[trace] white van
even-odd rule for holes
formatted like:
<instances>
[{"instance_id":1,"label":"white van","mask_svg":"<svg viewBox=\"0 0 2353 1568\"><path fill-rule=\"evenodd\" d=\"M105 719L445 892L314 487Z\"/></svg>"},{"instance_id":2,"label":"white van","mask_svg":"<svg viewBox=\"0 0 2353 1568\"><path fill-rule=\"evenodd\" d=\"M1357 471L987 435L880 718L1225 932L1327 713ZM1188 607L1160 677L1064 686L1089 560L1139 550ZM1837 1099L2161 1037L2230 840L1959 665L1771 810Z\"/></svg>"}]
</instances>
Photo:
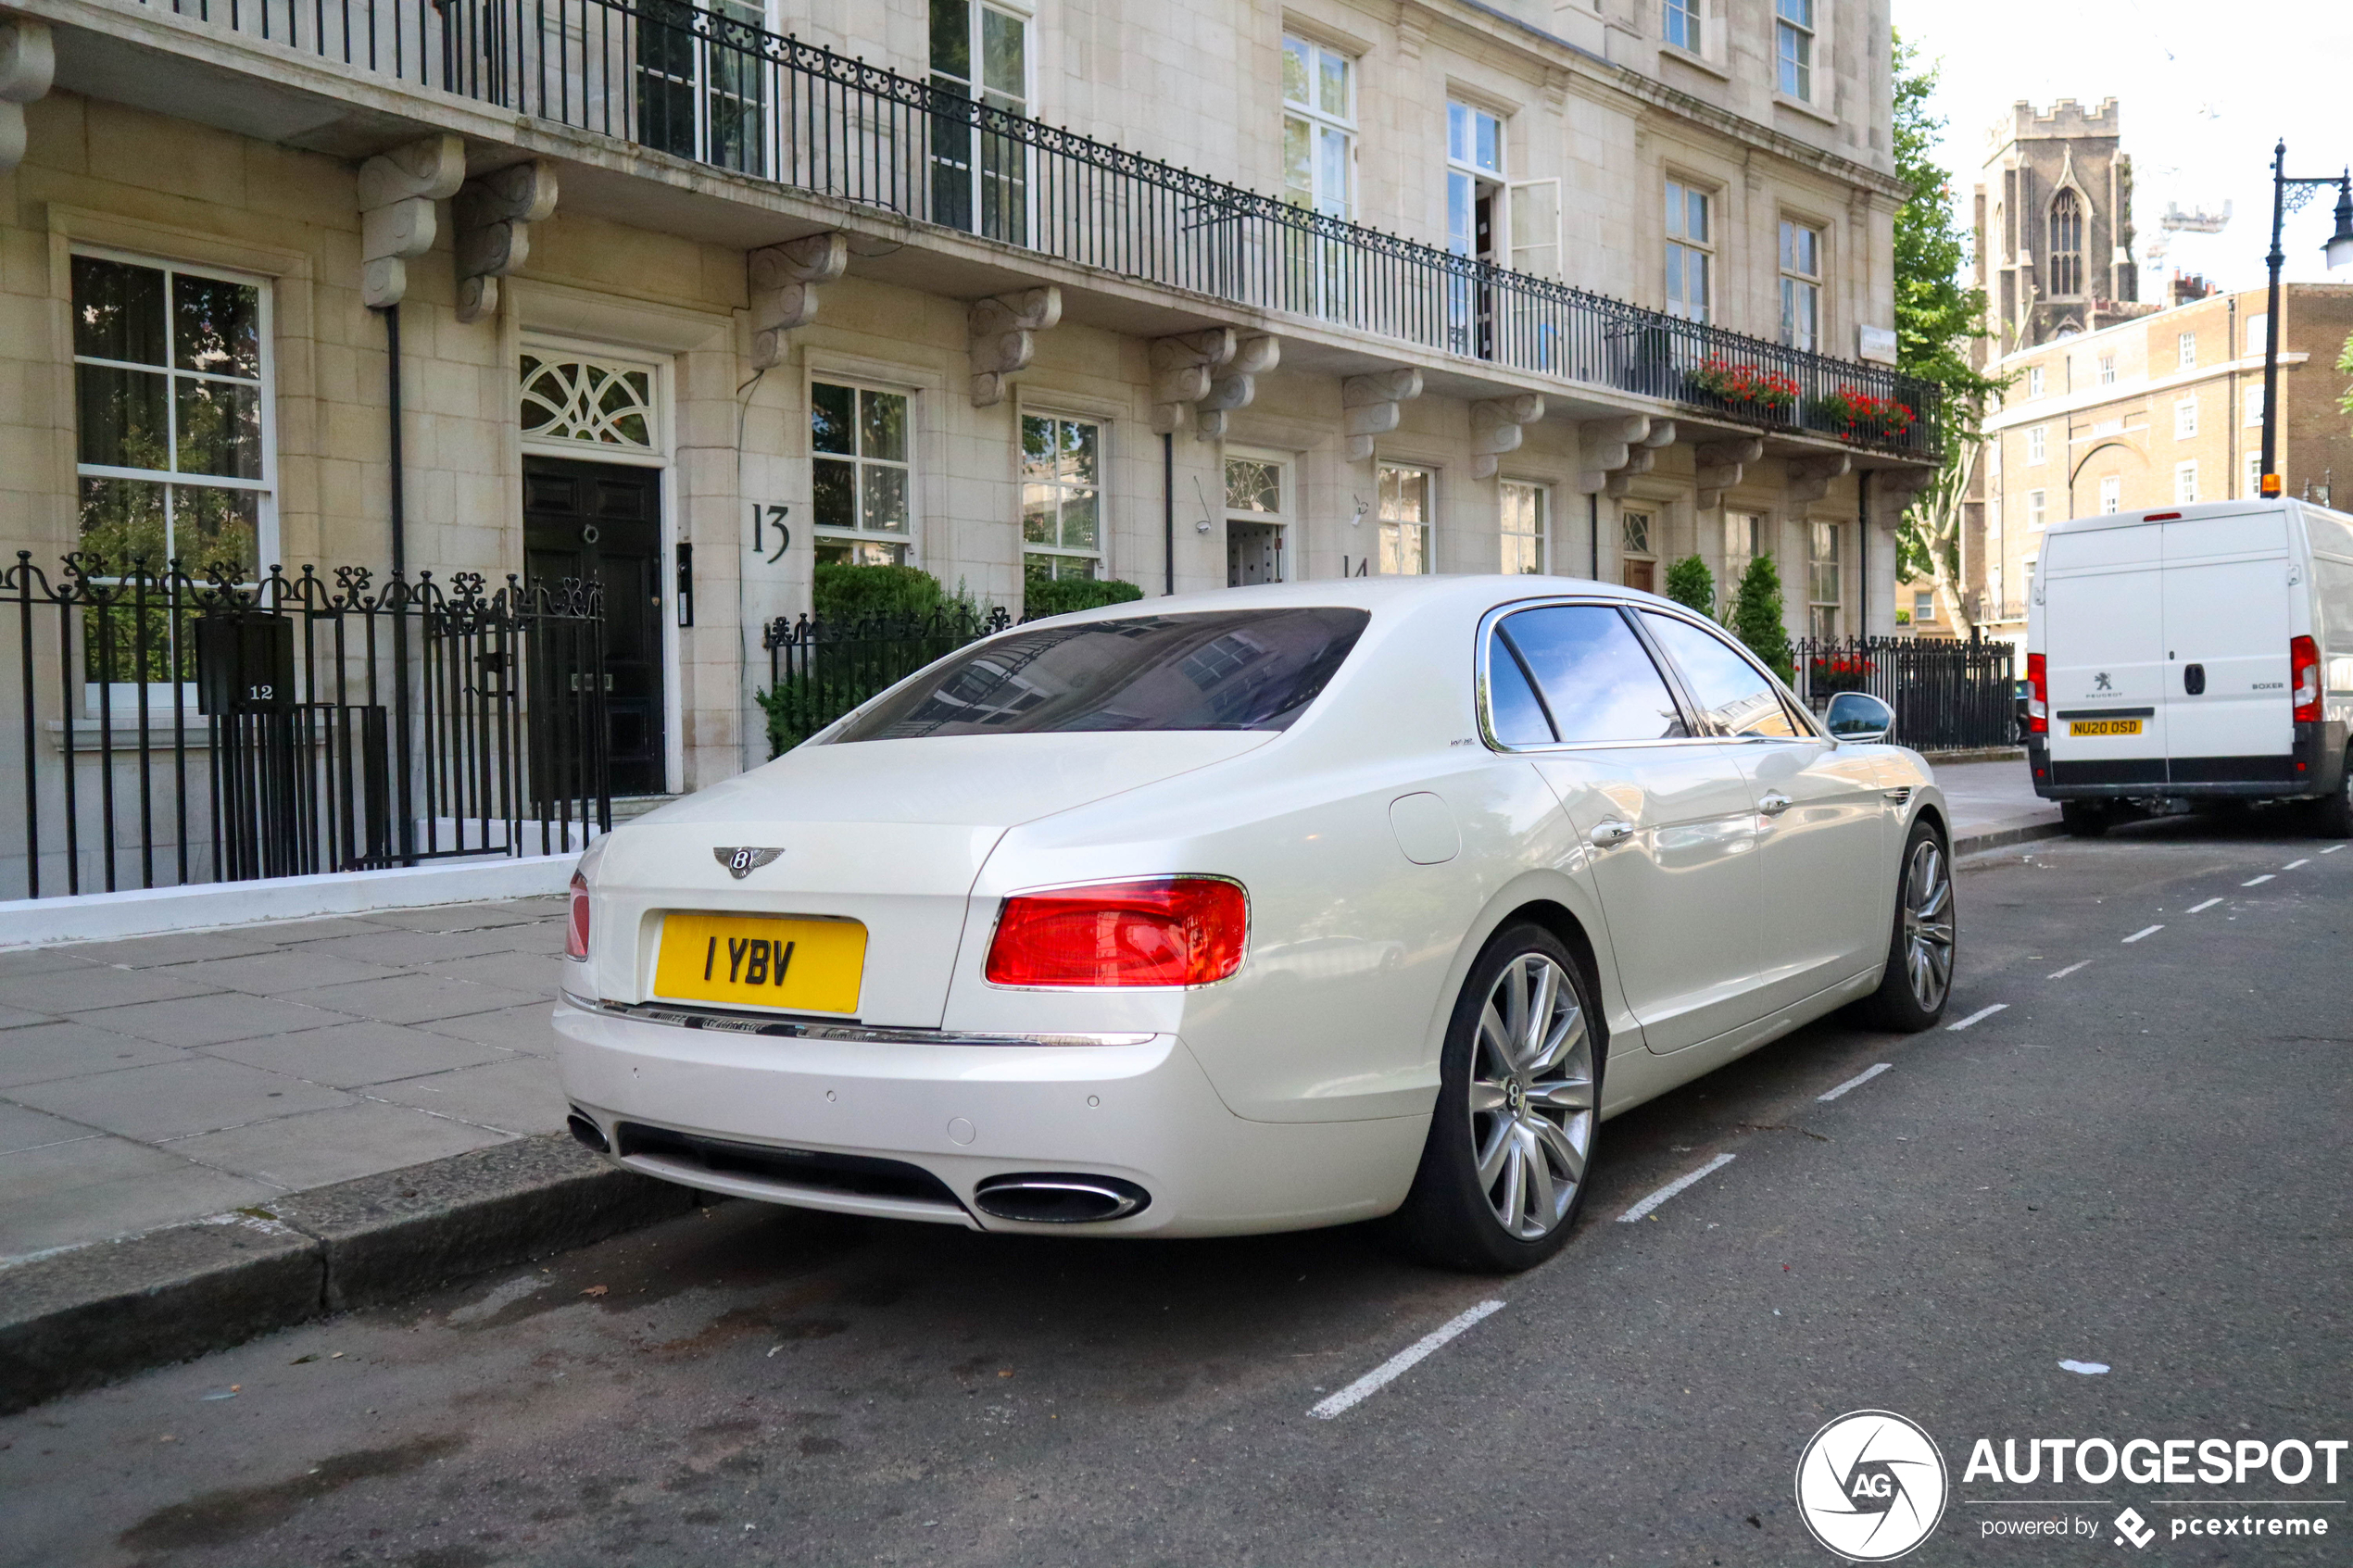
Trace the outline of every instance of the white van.
<instances>
[{"instance_id":1,"label":"white van","mask_svg":"<svg viewBox=\"0 0 2353 1568\"><path fill-rule=\"evenodd\" d=\"M2073 519L2047 530L2032 587L2028 631L2029 752L2037 795L2060 801L2069 831L2096 835L2124 810L2173 799L2307 800L2316 829L2338 837L2353 834L2353 760L2347 758L2348 723L2353 721L2353 517L2290 499L2202 504Z\"/></svg>"}]
</instances>

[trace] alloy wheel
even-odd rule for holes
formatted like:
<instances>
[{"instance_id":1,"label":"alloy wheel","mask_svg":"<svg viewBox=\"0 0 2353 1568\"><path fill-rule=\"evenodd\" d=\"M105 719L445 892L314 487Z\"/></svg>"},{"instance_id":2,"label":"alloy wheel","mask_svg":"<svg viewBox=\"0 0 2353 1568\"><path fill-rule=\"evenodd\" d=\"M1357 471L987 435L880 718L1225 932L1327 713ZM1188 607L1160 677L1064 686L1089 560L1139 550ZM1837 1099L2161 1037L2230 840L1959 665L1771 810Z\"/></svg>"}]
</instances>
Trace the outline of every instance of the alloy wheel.
<instances>
[{"instance_id":1,"label":"alloy wheel","mask_svg":"<svg viewBox=\"0 0 2353 1568\"><path fill-rule=\"evenodd\" d=\"M1942 847L1933 838L1924 838L1915 846L1906 867L1902 892L1902 958L1914 1000L1923 1012L1933 1014L1941 1008L1950 988L1955 941L1952 886L1947 860Z\"/></svg>"},{"instance_id":2,"label":"alloy wheel","mask_svg":"<svg viewBox=\"0 0 2353 1568\"><path fill-rule=\"evenodd\" d=\"M1517 1240L1535 1241L1550 1234L1569 1212L1584 1176L1595 1125L1592 1037L1574 988L1562 968L1543 953L1523 953L1504 966L1483 1005L1474 1043L1467 1098L1476 1177L1497 1221Z\"/></svg>"}]
</instances>

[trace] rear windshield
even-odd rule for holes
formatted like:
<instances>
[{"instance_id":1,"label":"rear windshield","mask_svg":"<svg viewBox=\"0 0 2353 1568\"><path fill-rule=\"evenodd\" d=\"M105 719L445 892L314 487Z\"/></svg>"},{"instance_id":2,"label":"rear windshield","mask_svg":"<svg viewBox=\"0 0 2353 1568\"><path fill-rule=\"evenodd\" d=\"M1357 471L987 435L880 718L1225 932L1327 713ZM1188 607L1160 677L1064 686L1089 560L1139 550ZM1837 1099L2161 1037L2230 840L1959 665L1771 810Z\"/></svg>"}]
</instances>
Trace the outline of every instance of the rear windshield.
<instances>
[{"instance_id":1,"label":"rear windshield","mask_svg":"<svg viewBox=\"0 0 2353 1568\"><path fill-rule=\"evenodd\" d=\"M833 737L835 743L941 735L1093 731L1283 730L1315 698L1337 672L1370 619L1362 608L1299 608L1126 618L1065 624L1040 623L976 646L888 693Z\"/></svg>"}]
</instances>

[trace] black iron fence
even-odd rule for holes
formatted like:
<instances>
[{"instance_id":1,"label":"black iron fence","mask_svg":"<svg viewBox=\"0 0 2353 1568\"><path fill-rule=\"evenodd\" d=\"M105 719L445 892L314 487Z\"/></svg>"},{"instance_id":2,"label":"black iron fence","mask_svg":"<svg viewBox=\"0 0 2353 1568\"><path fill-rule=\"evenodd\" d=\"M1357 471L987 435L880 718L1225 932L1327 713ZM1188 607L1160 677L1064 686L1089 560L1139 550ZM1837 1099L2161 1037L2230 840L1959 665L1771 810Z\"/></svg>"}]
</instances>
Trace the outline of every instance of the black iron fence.
<instances>
[{"instance_id":1,"label":"black iron fence","mask_svg":"<svg viewBox=\"0 0 2353 1568\"><path fill-rule=\"evenodd\" d=\"M15 845L0 835L0 896L27 897L392 867L454 856L565 853L610 826L601 588L571 582L487 588L480 574L377 579L364 569L279 571L251 582L232 566L201 575L69 555L54 577L23 550L0 576L0 607L14 611L19 676L0 696L0 716L11 703L20 743L13 767L0 761L0 797L16 809Z\"/></svg>"},{"instance_id":2,"label":"black iron fence","mask_svg":"<svg viewBox=\"0 0 2353 1568\"><path fill-rule=\"evenodd\" d=\"M1938 389L1887 369L1767 342L1435 248L1184 170L975 100L950 86L896 73L682 0L148 0L305 53L684 157L1175 288L1317 320L1527 371L1667 399L1766 428L1809 432L1869 447L1932 458L1940 449Z\"/></svg>"},{"instance_id":3,"label":"black iron fence","mask_svg":"<svg viewBox=\"0 0 2353 1568\"><path fill-rule=\"evenodd\" d=\"M828 621L808 615L775 618L763 630L763 645L769 655L769 686L757 696L766 715L771 756L781 754L908 675L963 646L1013 625L1013 617L1003 607L982 612L963 604L917 615L878 614L845 621Z\"/></svg>"},{"instance_id":4,"label":"black iron fence","mask_svg":"<svg viewBox=\"0 0 2353 1568\"><path fill-rule=\"evenodd\" d=\"M1837 639L1797 639L1793 645L1797 693L1818 713L1839 691L1866 691L1889 704L1895 715L1894 741L1918 749L1941 751L2016 745L2014 650L2008 643L1979 639L1966 641L1877 636Z\"/></svg>"}]
</instances>

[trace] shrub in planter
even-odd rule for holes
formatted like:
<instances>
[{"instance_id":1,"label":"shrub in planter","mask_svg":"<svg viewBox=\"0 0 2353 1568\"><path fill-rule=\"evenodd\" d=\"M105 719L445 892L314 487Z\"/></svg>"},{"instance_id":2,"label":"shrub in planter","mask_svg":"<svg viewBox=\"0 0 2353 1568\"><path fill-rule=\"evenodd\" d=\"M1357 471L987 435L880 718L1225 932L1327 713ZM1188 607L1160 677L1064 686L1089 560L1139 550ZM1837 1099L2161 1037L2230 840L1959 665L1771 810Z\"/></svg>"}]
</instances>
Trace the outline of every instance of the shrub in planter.
<instances>
[{"instance_id":1,"label":"shrub in planter","mask_svg":"<svg viewBox=\"0 0 2353 1568\"><path fill-rule=\"evenodd\" d=\"M1752 560L1742 578L1732 603L1730 625L1734 633L1765 664L1786 682L1793 679L1793 656L1783 622L1782 589L1772 556L1762 554Z\"/></svg>"},{"instance_id":2,"label":"shrub in planter","mask_svg":"<svg viewBox=\"0 0 2353 1568\"><path fill-rule=\"evenodd\" d=\"M921 617L946 608L950 598L937 579L919 568L895 565L855 565L835 562L816 564L813 576L812 610L819 621L840 624L877 616Z\"/></svg>"},{"instance_id":3,"label":"shrub in planter","mask_svg":"<svg viewBox=\"0 0 2353 1568\"><path fill-rule=\"evenodd\" d=\"M1712 356L1687 375L1687 385L1693 394L1709 396L1772 417L1782 417L1796 404L1800 391L1795 380L1754 365L1738 363Z\"/></svg>"},{"instance_id":4,"label":"shrub in planter","mask_svg":"<svg viewBox=\"0 0 2353 1568\"><path fill-rule=\"evenodd\" d=\"M1841 387L1813 403L1812 411L1818 420L1851 437L1895 440L1908 434L1917 420L1913 408L1896 399L1878 397L1853 386Z\"/></svg>"},{"instance_id":5,"label":"shrub in planter","mask_svg":"<svg viewBox=\"0 0 2353 1568\"><path fill-rule=\"evenodd\" d=\"M1664 596L1712 618L1715 612L1715 582L1702 557L1695 554L1669 564L1665 579Z\"/></svg>"},{"instance_id":6,"label":"shrub in planter","mask_svg":"<svg viewBox=\"0 0 2353 1568\"><path fill-rule=\"evenodd\" d=\"M1030 578L1024 585L1024 618L1031 620L1141 599L1143 592L1139 585L1120 580L1072 578L1051 579Z\"/></svg>"},{"instance_id":7,"label":"shrub in planter","mask_svg":"<svg viewBox=\"0 0 2353 1568\"><path fill-rule=\"evenodd\" d=\"M1866 689L1875 668L1873 660L1856 656L1832 656L1809 659L1808 680L1810 691L1817 695Z\"/></svg>"}]
</instances>

